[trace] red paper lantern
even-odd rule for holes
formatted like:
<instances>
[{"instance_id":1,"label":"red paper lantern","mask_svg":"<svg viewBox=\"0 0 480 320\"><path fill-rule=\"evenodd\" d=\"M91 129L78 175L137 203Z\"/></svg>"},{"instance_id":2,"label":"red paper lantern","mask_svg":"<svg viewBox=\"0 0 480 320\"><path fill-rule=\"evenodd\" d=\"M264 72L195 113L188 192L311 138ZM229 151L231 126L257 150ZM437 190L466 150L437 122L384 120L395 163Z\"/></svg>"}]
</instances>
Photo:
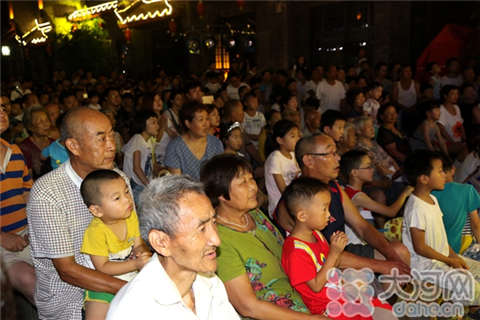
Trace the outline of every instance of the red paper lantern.
<instances>
[{"instance_id":1,"label":"red paper lantern","mask_svg":"<svg viewBox=\"0 0 480 320\"><path fill-rule=\"evenodd\" d=\"M197 5L197 14L198 14L200 19L202 19L204 15L205 11L204 5L203 1L199 1Z\"/></svg>"},{"instance_id":2,"label":"red paper lantern","mask_svg":"<svg viewBox=\"0 0 480 320\"><path fill-rule=\"evenodd\" d=\"M169 30L172 35L173 36L176 32L176 24L174 20L175 19L171 19L169 22Z\"/></svg>"},{"instance_id":3,"label":"red paper lantern","mask_svg":"<svg viewBox=\"0 0 480 320\"><path fill-rule=\"evenodd\" d=\"M124 34L125 40L128 42L130 42L131 38L131 32L128 27L126 30L125 28Z\"/></svg>"},{"instance_id":4,"label":"red paper lantern","mask_svg":"<svg viewBox=\"0 0 480 320\"><path fill-rule=\"evenodd\" d=\"M237 0L237 4L239 8L239 10L243 10L243 8L245 5L245 1L243 0Z\"/></svg>"}]
</instances>

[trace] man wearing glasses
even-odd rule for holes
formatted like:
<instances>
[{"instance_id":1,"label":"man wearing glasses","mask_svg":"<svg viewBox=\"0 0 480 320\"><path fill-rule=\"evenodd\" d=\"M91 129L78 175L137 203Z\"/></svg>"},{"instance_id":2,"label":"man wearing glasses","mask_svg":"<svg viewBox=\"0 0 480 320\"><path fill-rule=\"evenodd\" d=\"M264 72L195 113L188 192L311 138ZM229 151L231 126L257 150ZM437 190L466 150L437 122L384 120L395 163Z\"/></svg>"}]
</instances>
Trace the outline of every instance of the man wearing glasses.
<instances>
[{"instance_id":1,"label":"man wearing glasses","mask_svg":"<svg viewBox=\"0 0 480 320\"><path fill-rule=\"evenodd\" d=\"M363 245L348 244L341 258L340 268L346 268L350 267L355 269L370 268L376 273L389 274L393 268L397 268L401 274L410 274L410 257L408 252L401 242L388 242L385 237L362 217L345 192L335 180L338 176L340 167L339 163L340 159L333 139L323 134L314 134L298 140L295 151L296 159L304 176L315 178L328 184L332 198L329 210L331 214L330 222L322 232L328 240L333 233L340 231L345 232L345 224L349 225L367 244ZM281 202L275 216L280 225L288 231L292 229L293 223Z\"/></svg>"}]
</instances>

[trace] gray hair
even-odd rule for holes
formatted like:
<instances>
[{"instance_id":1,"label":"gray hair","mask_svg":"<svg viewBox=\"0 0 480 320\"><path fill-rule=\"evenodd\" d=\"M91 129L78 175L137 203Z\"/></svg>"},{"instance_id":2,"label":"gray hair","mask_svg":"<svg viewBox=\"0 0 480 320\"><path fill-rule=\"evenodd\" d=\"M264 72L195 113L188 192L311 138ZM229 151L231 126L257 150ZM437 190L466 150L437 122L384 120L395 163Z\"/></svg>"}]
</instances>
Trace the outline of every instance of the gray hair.
<instances>
[{"instance_id":1,"label":"gray hair","mask_svg":"<svg viewBox=\"0 0 480 320\"><path fill-rule=\"evenodd\" d=\"M303 137L298 141L295 147L295 157L298 164L301 170L304 168L303 157L308 153L314 153L316 150L317 144L316 139L318 136L322 136L325 134L321 133L313 133L313 134Z\"/></svg>"},{"instance_id":2,"label":"gray hair","mask_svg":"<svg viewBox=\"0 0 480 320\"><path fill-rule=\"evenodd\" d=\"M92 109L87 107L77 107L67 112L63 118L60 128L61 138L63 142L70 138L73 138L77 140L82 143L82 138L81 133L86 131L85 124L83 120L79 115L81 113L87 111L96 111Z\"/></svg>"},{"instance_id":3,"label":"gray hair","mask_svg":"<svg viewBox=\"0 0 480 320\"><path fill-rule=\"evenodd\" d=\"M163 232L173 239L178 231L180 209L179 202L189 193L193 193L205 195L203 184L187 176L171 175L152 180L147 188L141 193L138 209L138 215L141 237L152 250L153 249L148 239L148 236L151 230L158 230Z\"/></svg>"},{"instance_id":4,"label":"gray hair","mask_svg":"<svg viewBox=\"0 0 480 320\"><path fill-rule=\"evenodd\" d=\"M41 106L32 106L24 111L24 115L23 116L22 121L29 134L31 134L31 132L30 128L32 127L33 123L33 113L38 112L44 112L46 115L46 113L43 107Z\"/></svg>"},{"instance_id":5,"label":"gray hair","mask_svg":"<svg viewBox=\"0 0 480 320\"><path fill-rule=\"evenodd\" d=\"M373 121L371 117L367 116L359 116L354 119L353 123L355 127L355 130L361 130L363 129L366 122L369 121Z\"/></svg>"},{"instance_id":6,"label":"gray hair","mask_svg":"<svg viewBox=\"0 0 480 320\"><path fill-rule=\"evenodd\" d=\"M351 122L347 122L344 127L343 137L342 135L343 140L346 140L348 136L348 130L350 129L354 129L355 132L355 125L352 123Z\"/></svg>"}]
</instances>

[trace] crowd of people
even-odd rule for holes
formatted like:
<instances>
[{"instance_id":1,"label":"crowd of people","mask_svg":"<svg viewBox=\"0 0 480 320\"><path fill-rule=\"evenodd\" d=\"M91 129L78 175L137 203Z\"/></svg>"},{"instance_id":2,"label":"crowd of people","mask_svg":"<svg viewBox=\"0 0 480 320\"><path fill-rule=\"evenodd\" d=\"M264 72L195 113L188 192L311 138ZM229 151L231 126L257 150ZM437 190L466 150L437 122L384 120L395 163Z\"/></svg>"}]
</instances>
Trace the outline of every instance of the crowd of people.
<instances>
[{"instance_id":1,"label":"crowd of people","mask_svg":"<svg viewBox=\"0 0 480 320\"><path fill-rule=\"evenodd\" d=\"M173 77L161 71L155 79L135 79L115 72L97 78L81 69L68 77L64 71L54 71L52 81L40 88L27 77L2 81L0 118L1 264L6 280L36 308L40 319L130 319L134 318L283 319L397 319L390 304L378 297L384 289L376 277L367 281L373 288L372 292L347 293L336 270L369 268L373 273L390 275L394 269L407 276L412 270L442 270L465 269L480 277L480 218L480 117L478 65L460 65L455 57L447 61L445 76L437 62L427 64L428 82L413 81L411 66L378 62L371 69L369 61L362 56L356 65L344 67L329 65L308 66L302 55L289 70L243 70L235 61L228 73L216 70L214 61L203 74ZM469 307L469 317L480 320L480 284L475 281L473 298L460 303ZM451 283L438 280L432 284L452 291ZM2 285L2 301L9 295Z\"/></svg>"}]
</instances>

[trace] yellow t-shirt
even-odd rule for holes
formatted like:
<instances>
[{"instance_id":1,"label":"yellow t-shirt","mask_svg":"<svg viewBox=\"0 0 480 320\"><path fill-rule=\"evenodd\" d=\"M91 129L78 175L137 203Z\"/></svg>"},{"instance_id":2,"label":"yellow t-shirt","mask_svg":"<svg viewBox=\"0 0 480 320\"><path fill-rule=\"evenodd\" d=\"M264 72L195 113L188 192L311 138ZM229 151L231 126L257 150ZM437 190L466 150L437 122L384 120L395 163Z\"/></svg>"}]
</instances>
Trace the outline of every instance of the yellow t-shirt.
<instances>
[{"instance_id":1,"label":"yellow t-shirt","mask_svg":"<svg viewBox=\"0 0 480 320\"><path fill-rule=\"evenodd\" d=\"M80 252L85 255L85 256L90 268L95 269L92 262L91 263L90 255L102 256L108 257L109 261L122 262L134 259L134 242L135 238L140 237L138 218L134 209L131 215L126 221L127 227L127 235L125 240L121 241L108 226L103 223L100 218L94 217L85 231L82 246ZM133 271L122 275L114 276L122 280L129 281L134 278L138 271Z\"/></svg>"}]
</instances>

